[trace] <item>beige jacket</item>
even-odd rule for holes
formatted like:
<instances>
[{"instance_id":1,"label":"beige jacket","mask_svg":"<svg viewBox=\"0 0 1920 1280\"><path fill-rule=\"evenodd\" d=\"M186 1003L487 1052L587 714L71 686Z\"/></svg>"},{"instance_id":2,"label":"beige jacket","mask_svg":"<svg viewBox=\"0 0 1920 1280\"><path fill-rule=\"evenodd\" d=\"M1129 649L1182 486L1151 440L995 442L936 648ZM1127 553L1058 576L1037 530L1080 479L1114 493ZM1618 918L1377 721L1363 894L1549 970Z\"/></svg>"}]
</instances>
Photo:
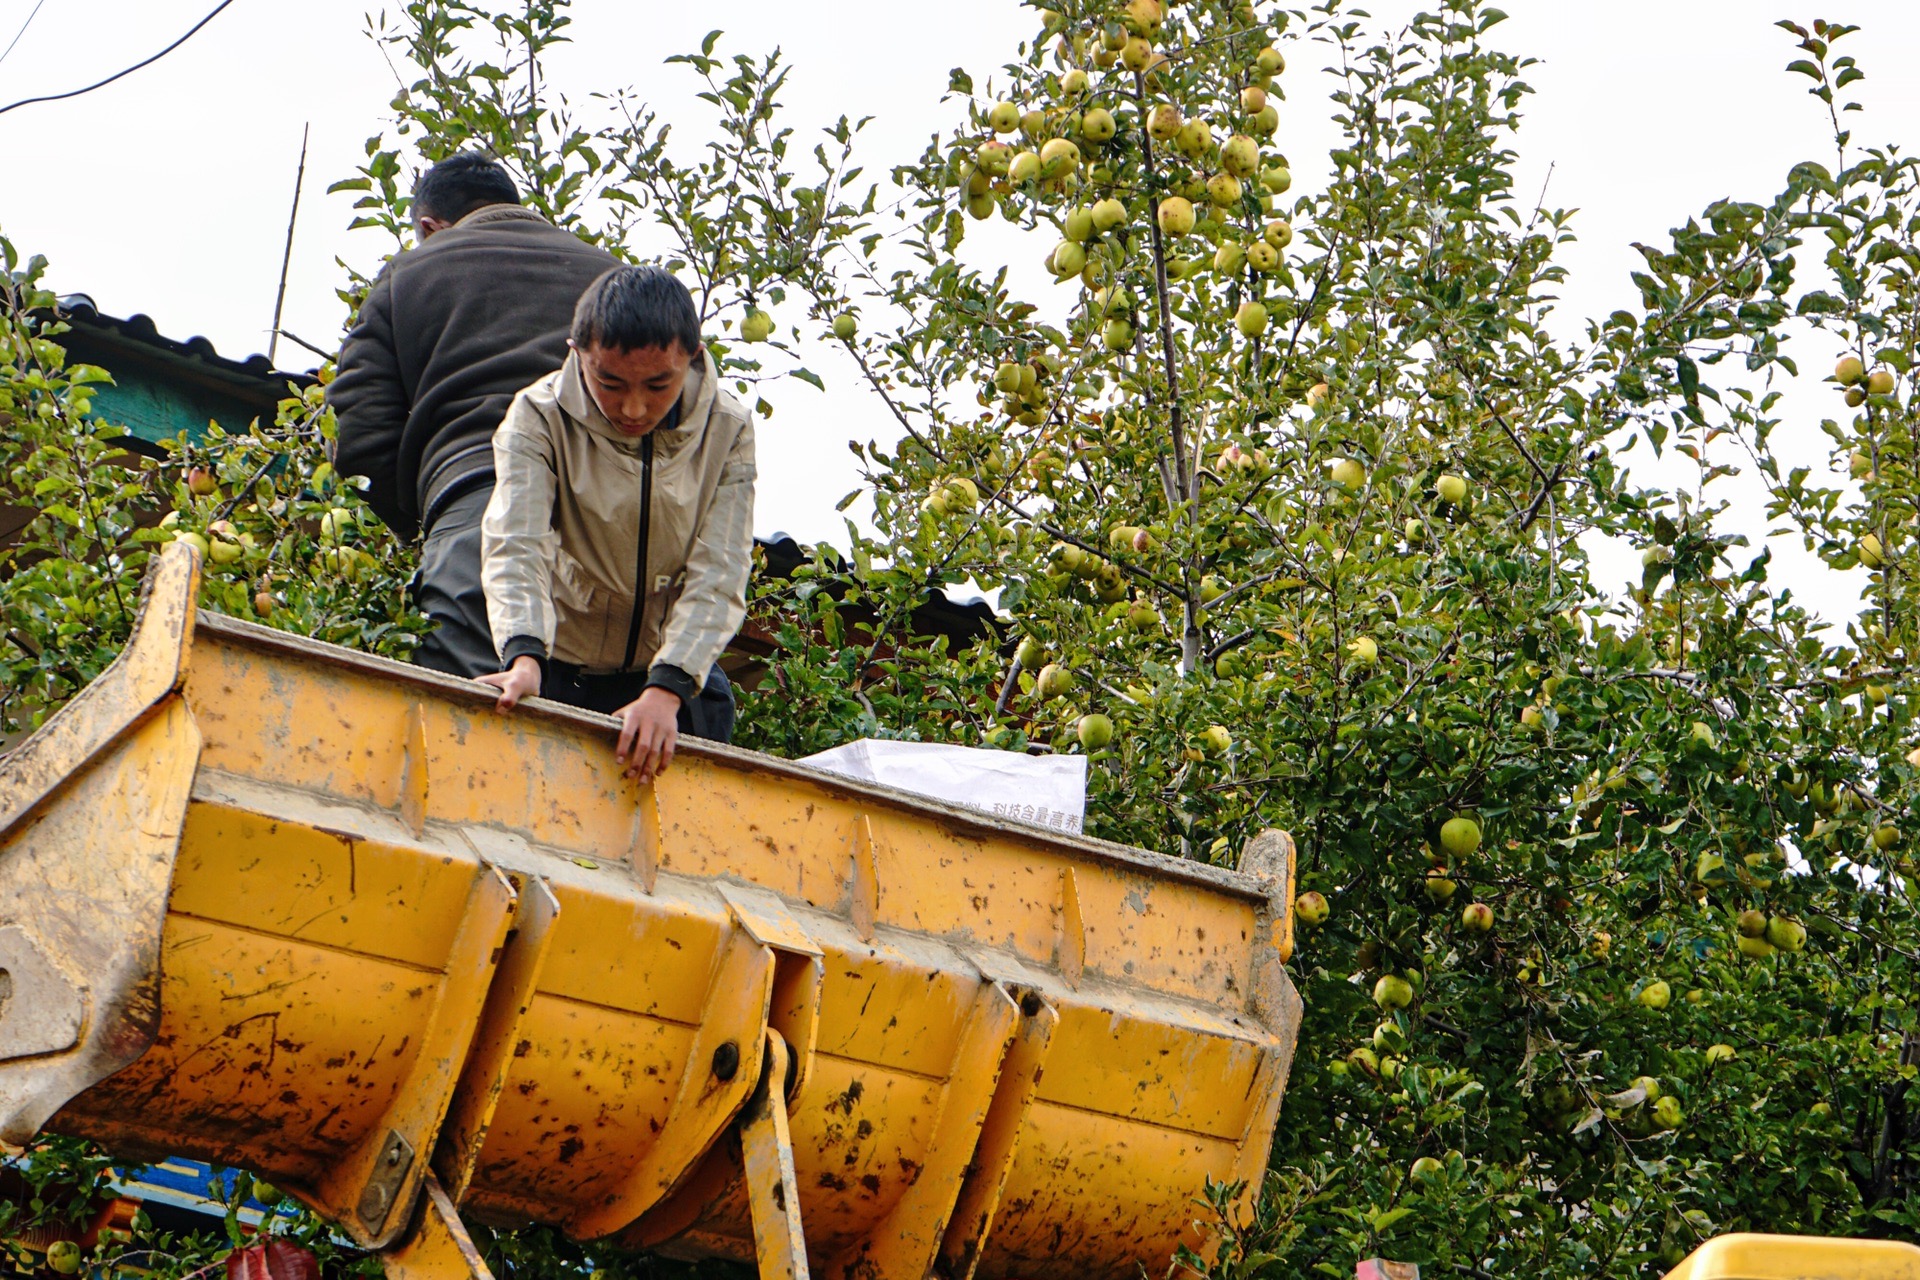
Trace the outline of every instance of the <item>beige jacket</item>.
<instances>
[{"instance_id":1,"label":"beige jacket","mask_svg":"<svg viewBox=\"0 0 1920 1280\"><path fill-rule=\"evenodd\" d=\"M624 438L602 415L585 386L577 356L519 393L493 439L496 485L482 524L482 577L492 635L505 665L527 651L599 673L669 666L687 675L696 691L743 620L752 549L750 526L756 470L752 422L747 408L721 388L712 358L704 354L688 376L676 426L657 428L641 441ZM639 590L638 555L643 538L648 551L643 591ZM682 681L662 681L687 697Z\"/></svg>"}]
</instances>

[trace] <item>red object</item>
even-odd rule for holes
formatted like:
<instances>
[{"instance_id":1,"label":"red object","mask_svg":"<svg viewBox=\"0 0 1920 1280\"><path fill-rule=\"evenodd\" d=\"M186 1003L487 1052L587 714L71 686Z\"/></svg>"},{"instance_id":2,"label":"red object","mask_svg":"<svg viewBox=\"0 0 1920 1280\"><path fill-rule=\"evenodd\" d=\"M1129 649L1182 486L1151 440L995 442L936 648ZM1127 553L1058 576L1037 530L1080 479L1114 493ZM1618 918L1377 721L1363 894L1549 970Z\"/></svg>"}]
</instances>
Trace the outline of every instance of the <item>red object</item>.
<instances>
[{"instance_id":1,"label":"red object","mask_svg":"<svg viewBox=\"0 0 1920 1280\"><path fill-rule=\"evenodd\" d=\"M1392 1261L1376 1258L1359 1261L1356 1268L1356 1280L1419 1280L1419 1269L1417 1264Z\"/></svg>"},{"instance_id":2,"label":"red object","mask_svg":"<svg viewBox=\"0 0 1920 1280\"><path fill-rule=\"evenodd\" d=\"M255 1244L233 1251L226 1259L227 1280L320 1280L316 1256L309 1250L284 1239L274 1239L268 1242Z\"/></svg>"}]
</instances>

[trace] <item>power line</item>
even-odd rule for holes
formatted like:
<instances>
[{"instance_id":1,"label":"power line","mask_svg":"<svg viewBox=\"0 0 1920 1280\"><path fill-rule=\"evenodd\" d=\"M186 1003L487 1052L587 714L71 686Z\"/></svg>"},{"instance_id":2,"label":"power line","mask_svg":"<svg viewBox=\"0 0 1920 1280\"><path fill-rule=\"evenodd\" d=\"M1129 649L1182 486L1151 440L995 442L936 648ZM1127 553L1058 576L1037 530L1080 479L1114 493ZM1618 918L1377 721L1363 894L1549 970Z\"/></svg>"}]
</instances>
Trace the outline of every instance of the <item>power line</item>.
<instances>
[{"instance_id":1,"label":"power line","mask_svg":"<svg viewBox=\"0 0 1920 1280\"><path fill-rule=\"evenodd\" d=\"M46 0L38 0L4 52L0 52L0 62L4 62L6 58L13 50L32 23Z\"/></svg>"},{"instance_id":2,"label":"power line","mask_svg":"<svg viewBox=\"0 0 1920 1280\"><path fill-rule=\"evenodd\" d=\"M73 98L106 86L159 60L182 45L234 1L222 0L215 8L184 34L165 48L144 60L88 86L60 94L48 95L21 100L0 108L0 116L24 106Z\"/></svg>"}]
</instances>

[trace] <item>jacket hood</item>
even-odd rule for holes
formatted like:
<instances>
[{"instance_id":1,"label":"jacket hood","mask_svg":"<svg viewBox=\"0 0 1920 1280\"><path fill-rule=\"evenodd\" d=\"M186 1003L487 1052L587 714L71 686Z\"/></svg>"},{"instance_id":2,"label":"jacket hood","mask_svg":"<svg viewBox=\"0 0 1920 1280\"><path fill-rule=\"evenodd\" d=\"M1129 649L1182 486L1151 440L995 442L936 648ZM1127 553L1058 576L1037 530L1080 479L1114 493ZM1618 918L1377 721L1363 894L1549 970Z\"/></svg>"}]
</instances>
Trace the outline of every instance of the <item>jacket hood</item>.
<instances>
[{"instance_id":1,"label":"jacket hood","mask_svg":"<svg viewBox=\"0 0 1920 1280\"><path fill-rule=\"evenodd\" d=\"M718 372L710 354L703 347L699 361L691 364L679 402L677 423L673 428L659 427L649 434L655 441L655 451L674 451L703 435L718 393ZM600 436L632 452L638 452L645 437L629 437L614 427L602 412L584 382L584 370L577 351L571 350L556 377L557 403L567 415Z\"/></svg>"}]
</instances>

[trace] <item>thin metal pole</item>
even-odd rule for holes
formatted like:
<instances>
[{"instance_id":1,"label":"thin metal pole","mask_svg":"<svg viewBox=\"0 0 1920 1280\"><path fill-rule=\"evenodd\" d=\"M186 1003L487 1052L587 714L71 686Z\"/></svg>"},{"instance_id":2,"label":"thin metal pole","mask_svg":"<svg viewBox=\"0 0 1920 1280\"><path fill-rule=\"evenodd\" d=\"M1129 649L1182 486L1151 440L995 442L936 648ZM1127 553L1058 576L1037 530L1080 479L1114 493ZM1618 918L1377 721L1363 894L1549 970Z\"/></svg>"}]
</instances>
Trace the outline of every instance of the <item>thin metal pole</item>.
<instances>
[{"instance_id":1,"label":"thin metal pole","mask_svg":"<svg viewBox=\"0 0 1920 1280\"><path fill-rule=\"evenodd\" d=\"M295 188L284 250L267 355L270 366L274 364L280 332L297 216L303 187L310 126L309 122L303 126L303 137Z\"/></svg>"}]
</instances>

